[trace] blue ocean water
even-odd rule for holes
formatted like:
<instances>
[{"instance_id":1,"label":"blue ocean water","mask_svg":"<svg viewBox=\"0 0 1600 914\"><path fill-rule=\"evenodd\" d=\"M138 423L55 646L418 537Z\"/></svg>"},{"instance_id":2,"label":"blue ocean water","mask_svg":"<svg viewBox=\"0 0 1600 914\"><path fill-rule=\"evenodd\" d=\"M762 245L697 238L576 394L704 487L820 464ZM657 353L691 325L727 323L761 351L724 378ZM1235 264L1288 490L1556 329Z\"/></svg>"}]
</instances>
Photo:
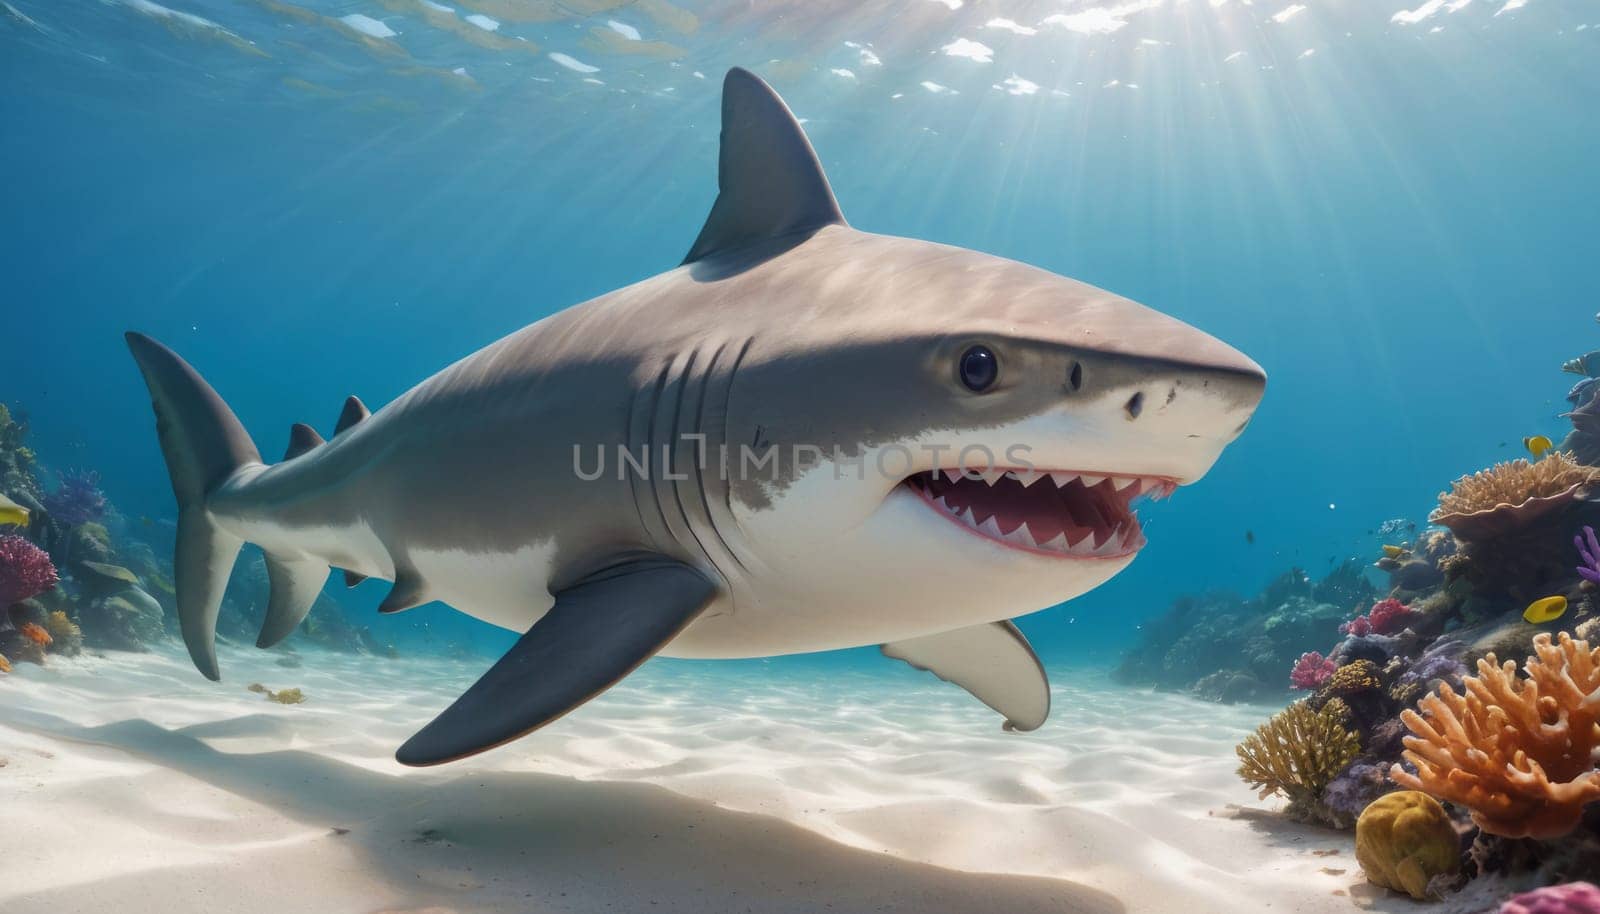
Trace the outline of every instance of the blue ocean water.
<instances>
[{"instance_id":1,"label":"blue ocean water","mask_svg":"<svg viewBox=\"0 0 1600 914\"><path fill-rule=\"evenodd\" d=\"M1600 8L1583 0L1390 0L1386 3L1135 0L1096 2L515 2L511 0L6 0L0 7L0 271L8 340L3 398L28 408L36 450L56 468L93 467L125 516L169 519L174 511L143 388L120 339L132 327L172 344L222 392L267 453L280 449L297 420L329 429L346 394L378 406L452 360L551 312L677 264L715 196L718 82L729 65L748 66L770 79L803 119L854 226L952 243L1025 261L1114 290L1195 324L1254 356L1272 379L1257 419L1206 480L1145 511L1151 544L1130 570L1097 591L1021 623L1049 664L1106 660L1178 593L1220 586L1250 592L1292 564L1319 573L1346 556L1371 561L1384 519L1422 519L1450 478L1519 454L1523 435L1563 433L1561 361L1596 347L1594 264L1599 251ZM372 623L403 642L427 628L496 638L442 606ZM383 595L376 582L340 598L365 611Z\"/></svg>"}]
</instances>

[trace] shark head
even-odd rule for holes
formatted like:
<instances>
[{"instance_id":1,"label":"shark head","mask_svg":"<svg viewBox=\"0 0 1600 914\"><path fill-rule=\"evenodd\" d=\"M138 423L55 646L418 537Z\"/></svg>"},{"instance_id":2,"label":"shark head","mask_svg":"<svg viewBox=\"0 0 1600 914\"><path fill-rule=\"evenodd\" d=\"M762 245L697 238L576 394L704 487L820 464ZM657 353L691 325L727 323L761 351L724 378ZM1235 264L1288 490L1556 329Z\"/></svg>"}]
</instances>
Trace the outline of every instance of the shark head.
<instances>
[{"instance_id":1,"label":"shark head","mask_svg":"<svg viewBox=\"0 0 1600 914\"><path fill-rule=\"evenodd\" d=\"M720 325L737 328L746 312L759 313L727 386L728 442L771 459L732 459L730 499L742 538L742 566L787 578L795 606L855 614L817 629L852 632L854 643L868 643L1006 618L1054 605L1096 587L1129 565L1146 542L1136 506L1199 480L1246 425L1264 392L1265 374L1250 358L1196 328L1115 294L1014 261L946 245L856 231L844 223L813 150L782 101L759 79L736 69L725 84L720 196L687 264L699 280L728 284Z\"/></svg>"}]
</instances>

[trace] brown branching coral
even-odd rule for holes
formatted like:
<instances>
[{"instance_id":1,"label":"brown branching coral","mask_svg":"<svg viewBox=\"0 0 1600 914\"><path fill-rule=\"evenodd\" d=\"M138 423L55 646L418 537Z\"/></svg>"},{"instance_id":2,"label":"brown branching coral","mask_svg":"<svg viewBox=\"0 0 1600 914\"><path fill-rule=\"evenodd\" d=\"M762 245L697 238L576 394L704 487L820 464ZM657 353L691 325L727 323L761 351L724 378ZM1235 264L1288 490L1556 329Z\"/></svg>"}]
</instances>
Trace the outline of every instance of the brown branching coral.
<instances>
[{"instance_id":1,"label":"brown branching coral","mask_svg":"<svg viewBox=\"0 0 1600 914\"><path fill-rule=\"evenodd\" d=\"M1565 454L1554 452L1537 461L1522 459L1505 462L1455 480L1450 491L1440 493L1438 507L1430 514L1429 521L1450 528L1459 538L1470 541L1492 538L1523 526L1533 520L1577 501L1585 487L1600 481L1600 469L1580 464Z\"/></svg>"},{"instance_id":2,"label":"brown branching coral","mask_svg":"<svg viewBox=\"0 0 1600 914\"><path fill-rule=\"evenodd\" d=\"M1567 834L1579 824L1584 805L1600 798L1600 772L1595 771L1592 753L1600 742L1600 652L1562 632L1555 644L1547 632L1534 637L1534 655L1523 664L1527 679L1518 678L1514 660L1500 665L1492 653L1477 663L1478 675L1464 678L1462 695L1445 685L1418 703L1424 715L1406 709L1401 718L1414 735L1405 737L1404 759L1418 769L1415 776L1396 764L1390 777L1401 785L1466 807L1482 831L1510 838L1552 838Z\"/></svg>"},{"instance_id":3,"label":"brown branching coral","mask_svg":"<svg viewBox=\"0 0 1600 914\"><path fill-rule=\"evenodd\" d=\"M1314 820L1325 788L1360 752L1360 736L1346 728L1350 710L1336 697L1315 711L1307 701L1297 702L1276 715L1243 740L1235 750L1240 760L1239 775L1263 797L1276 793L1289 798L1288 815L1301 820Z\"/></svg>"}]
</instances>

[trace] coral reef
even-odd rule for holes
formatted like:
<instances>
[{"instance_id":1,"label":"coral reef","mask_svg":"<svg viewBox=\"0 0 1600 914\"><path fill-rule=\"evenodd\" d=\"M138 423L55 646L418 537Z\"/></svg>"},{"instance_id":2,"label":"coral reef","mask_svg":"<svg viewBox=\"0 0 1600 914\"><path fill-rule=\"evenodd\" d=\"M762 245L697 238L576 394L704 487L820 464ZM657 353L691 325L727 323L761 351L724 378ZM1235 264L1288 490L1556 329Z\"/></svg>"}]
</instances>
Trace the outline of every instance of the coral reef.
<instances>
[{"instance_id":1,"label":"coral reef","mask_svg":"<svg viewBox=\"0 0 1600 914\"><path fill-rule=\"evenodd\" d=\"M43 496L43 505L47 513L55 520L68 526L77 526L98 521L105 515L107 504L106 497L99 487L100 475L94 471L72 470L61 474L58 487Z\"/></svg>"},{"instance_id":2,"label":"coral reef","mask_svg":"<svg viewBox=\"0 0 1600 914\"><path fill-rule=\"evenodd\" d=\"M1492 654L1478 662L1476 676L1465 677L1461 694L1446 684L1420 702L1424 715L1408 709L1401 718L1413 735L1405 738L1405 760L1416 768L1415 774L1396 764L1390 775L1395 782L1466 807L1481 830L1505 837L1557 838L1577 828L1585 804L1600 798L1600 773L1594 770L1593 753L1600 739L1600 652L1562 632L1556 644L1547 633L1534 638L1535 655L1522 664L1527 679L1519 679L1514 660L1500 666Z\"/></svg>"},{"instance_id":3,"label":"coral reef","mask_svg":"<svg viewBox=\"0 0 1600 914\"><path fill-rule=\"evenodd\" d=\"M1329 678L1322 691L1328 695L1347 699L1371 691L1380 690L1383 686L1377 665L1373 661L1363 659L1346 664L1337 668Z\"/></svg>"},{"instance_id":4,"label":"coral reef","mask_svg":"<svg viewBox=\"0 0 1600 914\"><path fill-rule=\"evenodd\" d=\"M1569 395L1569 401L1574 399L1574 409L1562 415L1571 422L1573 428L1557 447L1580 463L1591 466L1600 464L1600 397L1595 396L1600 386L1592 383L1586 385L1581 381Z\"/></svg>"},{"instance_id":5,"label":"coral reef","mask_svg":"<svg viewBox=\"0 0 1600 914\"><path fill-rule=\"evenodd\" d=\"M130 586L93 600L82 607L80 617L87 643L101 647L131 651L145 651L165 634L164 613L159 603L139 587Z\"/></svg>"},{"instance_id":6,"label":"coral reef","mask_svg":"<svg viewBox=\"0 0 1600 914\"><path fill-rule=\"evenodd\" d=\"M42 648L47 648L53 643L53 639L49 633L44 627L34 623L26 623L16 629L21 636Z\"/></svg>"},{"instance_id":7,"label":"coral reef","mask_svg":"<svg viewBox=\"0 0 1600 914\"><path fill-rule=\"evenodd\" d=\"M1289 799L1287 812L1292 818L1310 822L1326 822L1322 804L1324 791L1333 780L1360 752L1359 736L1347 728L1348 710L1339 700L1331 700L1314 710L1309 701L1296 702L1266 722L1237 746L1236 753L1240 761L1239 775L1264 797L1277 793Z\"/></svg>"},{"instance_id":8,"label":"coral reef","mask_svg":"<svg viewBox=\"0 0 1600 914\"><path fill-rule=\"evenodd\" d=\"M1600 584L1600 539L1597 539L1593 526L1585 525L1582 529L1582 535L1573 538L1582 563L1574 570L1580 577L1591 583Z\"/></svg>"},{"instance_id":9,"label":"coral reef","mask_svg":"<svg viewBox=\"0 0 1600 914\"><path fill-rule=\"evenodd\" d=\"M55 652L68 656L74 656L82 652L83 638L81 628L69 618L65 611L57 610L49 614L45 627L53 642Z\"/></svg>"},{"instance_id":10,"label":"coral reef","mask_svg":"<svg viewBox=\"0 0 1600 914\"><path fill-rule=\"evenodd\" d=\"M1370 763L1357 761L1349 766L1329 783L1324 790L1322 802L1325 809L1324 820L1338 827L1348 827L1355 823L1362 812L1378 798L1398 788L1388 779L1388 764Z\"/></svg>"},{"instance_id":11,"label":"coral reef","mask_svg":"<svg viewBox=\"0 0 1600 914\"><path fill-rule=\"evenodd\" d=\"M0 607L4 607L33 597L56 586L59 579L57 571L47 554L25 538L13 534L0 537Z\"/></svg>"},{"instance_id":12,"label":"coral reef","mask_svg":"<svg viewBox=\"0 0 1600 914\"><path fill-rule=\"evenodd\" d=\"M1359 607L1369 604L1376 594L1357 563L1341 565L1319 583L1295 569L1272 581L1260 594L1248 601L1228 592L1179 597L1164 616L1144 626L1140 641L1125 656L1113 677L1121 683L1188 691L1208 700L1228 702L1259 701L1281 696L1286 692L1285 672L1292 669L1309 647L1336 642L1340 623Z\"/></svg>"},{"instance_id":13,"label":"coral reef","mask_svg":"<svg viewBox=\"0 0 1600 914\"><path fill-rule=\"evenodd\" d=\"M1313 691L1321 688L1335 672L1336 666L1332 660L1323 657L1320 652L1312 651L1301 655L1290 672L1290 686L1297 690L1308 690Z\"/></svg>"},{"instance_id":14,"label":"coral reef","mask_svg":"<svg viewBox=\"0 0 1600 914\"><path fill-rule=\"evenodd\" d=\"M1434 887L1436 878L1454 876L1461 867L1460 841L1455 829L1442 806L1427 794L1415 791L1398 791L1377 799L1362 812L1356 824L1355 856L1369 882L1392 890L1404 892L1417 900L1425 900L1438 894Z\"/></svg>"},{"instance_id":15,"label":"coral reef","mask_svg":"<svg viewBox=\"0 0 1600 914\"><path fill-rule=\"evenodd\" d=\"M1367 615L1358 616L1340 627L1340 633L1362 636L1371 634L1390 635L1402 630L1416 618L1417 614L1398 600L1393 598L1386 598L1375 603Z\"/></svg>"},{"instance_id":16,"label":"coral reef","mask_svg":"<svg viewBox=\"0 0 1600 914\"><path fill-rule=\"evenodd\" d=\"M1561 591L1577 581L1569 550L1570 530L1583 523L1600 523L1600 505L1590 499L1600 468L1580 464L1566 454L1555 450L1538 461L1515 460L1458 480L1453 491L1443 494L1432 519L1451 528L1459 551L1442 563L1448 581L1468 585L1474 600L1494 604L1504 601L1523 603Z\"/></svg>"},{"instance_id":17,"label":"coral reef","mask_svg":"<svg viewBox=\"0 0 1600 914\"><path fill-rule=\"evenodd\" d=\"M35 454L24 444L28 429L27 423L4 404L0 402L0 491L26 508L37 510L42 507L41 500L43 493L34 474Z\"/></svg>"},{"instance_id":18,"label":"coral reef","mask_svg":"<svg viewBox=\"0 0 1600 914\"><path fill-rule=\"evenodd\" d=\"M1473 540L1490 539L1524 526L1579 499L1583 489L1600 479L1600 469L1583 465L1561 452L1553 452L1544 459L1532 462L1522 459L1505 462L1455 480L1450 490L1440 494L1438 507L1429 517L1429 521L1450 528L1460 539Z\"/></svg>"},{"instance_id":19,"label":"coral reef","mask_svg":"<svg viewBox=\"0 0 1600 914\"><path fill-rule=\"evenodd\" d=\"M1600 888L1589 882L1574 882L1540 888L1514 896L1503 903L1498 910L1498 914L1600 914Z\"/></svg>"}]
</instances>

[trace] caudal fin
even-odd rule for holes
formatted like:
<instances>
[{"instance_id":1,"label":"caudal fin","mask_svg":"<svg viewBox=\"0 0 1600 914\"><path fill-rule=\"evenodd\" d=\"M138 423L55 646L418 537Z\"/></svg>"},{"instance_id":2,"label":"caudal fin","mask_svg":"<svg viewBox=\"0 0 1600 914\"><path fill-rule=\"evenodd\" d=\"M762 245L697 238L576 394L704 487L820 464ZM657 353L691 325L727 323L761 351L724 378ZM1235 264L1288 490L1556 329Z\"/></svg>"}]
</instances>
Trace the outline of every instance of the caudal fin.
<instances>
[{"instance_id":1,"label":"caudal fin","mask_svg":"<svg viewBox=\"0 0 1600 914\"><path fill-rule=\"evenodd\" d=\"M174 563L177 607L184 641L197 668L210 680L220 679L215 650L215 628L223 593L243 541L215 527L206 509L206 498L242 466L261 462L258 450L232 411L214 390L190 365L162 344L142 334L128 332L125 338L149 389L157 420L156 426L179 511Z\"/></svg>"}]
</instances>

